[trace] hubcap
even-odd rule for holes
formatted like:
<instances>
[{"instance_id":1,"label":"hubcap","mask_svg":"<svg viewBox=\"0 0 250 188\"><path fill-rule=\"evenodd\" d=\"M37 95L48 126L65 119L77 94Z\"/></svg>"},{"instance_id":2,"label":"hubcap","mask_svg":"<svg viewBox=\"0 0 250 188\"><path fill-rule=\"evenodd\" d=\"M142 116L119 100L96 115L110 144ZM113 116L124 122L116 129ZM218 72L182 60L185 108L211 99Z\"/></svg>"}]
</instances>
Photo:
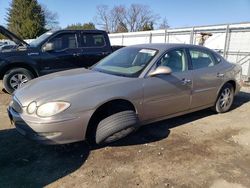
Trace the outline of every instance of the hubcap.
<instances>
[{"instance_id":1,"label":"hubcap","mask_svg":"<svg viewBox=\"0 0 250 188\"><path fill-rule=\"evenodd\" d=\"M233 92L229 89L231 88L226 88L226 90L225 88L221 94L219 101L219 102L221 109L226 110L228 110L230 108L233 98Z\"/></svg>"},{"instance_id":2,"label":"hubcap","mask_svg":"<svg viewBox=\"0 0 250 188\"><path fill-rule=\"evenodd\" d=\"M29 81L28 77L26 75L22 74L18 73L20 74L17 74L13 75L10 79L10 85L13 89L17 89L23 85L25 83Z\"/></svg>"}]
</instances>

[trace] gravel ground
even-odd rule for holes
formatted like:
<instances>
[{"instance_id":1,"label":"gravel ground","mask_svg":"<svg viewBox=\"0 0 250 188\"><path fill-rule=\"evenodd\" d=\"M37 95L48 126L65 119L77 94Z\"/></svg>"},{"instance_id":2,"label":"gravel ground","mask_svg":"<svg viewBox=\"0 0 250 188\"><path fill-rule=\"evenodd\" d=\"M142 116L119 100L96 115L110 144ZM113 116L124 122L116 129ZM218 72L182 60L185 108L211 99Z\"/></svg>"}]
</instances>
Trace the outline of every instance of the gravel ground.
<instances>
[{"instance_id":1,"label":"gravel ground","mask_svg":"<svg viewBox=\"0 0 250 188\"><path fill-rule=\"evenodd\" d=\"M79 143L61 146L44 146L28 140L18 134L12 125L11 127L6 111L6 108L9 102L10 96L0 91L0 187L99 187L210 187L214 188L233 187L250 187L250 88L245 87L236 98L233 108L230 112L223 114L215 114L208 109L176 118L149 125L142 128L136 133L114 144L104 148L90 148L86 143Z\"/></svg>"}]
</instances>

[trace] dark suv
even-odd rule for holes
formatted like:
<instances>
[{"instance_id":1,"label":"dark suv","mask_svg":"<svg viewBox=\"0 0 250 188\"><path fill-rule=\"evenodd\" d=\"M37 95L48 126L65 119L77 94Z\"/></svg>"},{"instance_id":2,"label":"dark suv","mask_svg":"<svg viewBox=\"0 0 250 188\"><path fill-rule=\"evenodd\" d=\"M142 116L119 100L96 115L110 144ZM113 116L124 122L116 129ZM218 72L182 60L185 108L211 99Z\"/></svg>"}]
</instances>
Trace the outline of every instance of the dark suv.
<instances>
[{"instance_id":1,"label":"dark suv","mask_svg":"<svg viewBox=\"0 0 250 188\"><path fill-rule=\"evenodd\" d=\"M24 41L0 25L0 33L4 35L16 43L17 44L10 49L0 51L0 79L2 79L4 87L7 92L11 93L29 80L39 76L54 72L75 68L85 67L86 68L91 66L113 51L107 34L105 31L97 30L66 30L50 31L45 33L28 44Z\"/></svg>"}]
</instances>

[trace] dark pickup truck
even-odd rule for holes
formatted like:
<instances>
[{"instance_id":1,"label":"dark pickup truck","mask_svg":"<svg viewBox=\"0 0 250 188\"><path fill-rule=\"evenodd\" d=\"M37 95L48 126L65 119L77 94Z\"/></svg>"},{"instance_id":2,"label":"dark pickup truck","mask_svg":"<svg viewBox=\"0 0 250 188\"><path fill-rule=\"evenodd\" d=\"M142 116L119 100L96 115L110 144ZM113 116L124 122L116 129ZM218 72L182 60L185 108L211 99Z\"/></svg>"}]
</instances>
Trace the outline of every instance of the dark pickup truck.
<instances>
[{"instance_id":1,"label":"dark pickup truck","mask_svg":"<svg viewBox=\"0 0 250 188\"><path fill-rule=\"evenodd\" d=\"M3 80L3 84L4 88L7 92L11 93L29 80L42 75L48 74L53 72L82 67L88 68L100 60L114 51L110 44L108 36L105 31L97 30L64 30L50 31L45 33L28 44L24 41L0 25L0 33L16 43L16 45L9 49L0 51L0 80ZM121 48L117 46L116 49Z\"/></svg>"}]
</instances>

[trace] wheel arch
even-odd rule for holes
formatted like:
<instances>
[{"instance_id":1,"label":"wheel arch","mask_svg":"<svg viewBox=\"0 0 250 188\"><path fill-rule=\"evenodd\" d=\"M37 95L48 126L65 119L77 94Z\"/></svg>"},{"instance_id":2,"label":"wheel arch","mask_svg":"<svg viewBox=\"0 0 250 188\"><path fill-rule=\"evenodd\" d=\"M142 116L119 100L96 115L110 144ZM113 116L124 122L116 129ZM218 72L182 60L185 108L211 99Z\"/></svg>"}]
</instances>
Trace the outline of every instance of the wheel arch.
<instances>
[{"instance_id":1,"label":"wheel arch","mask_svg":"<svg viewBox=\"0 0 250 188\"><path fill-rule=\"evenodd\" d=\"M119 110L121 111L125 109L128 110L132 110L136 112L137 114L137 111L136 107L132 102L127 99L122 98L118 98L116 99L112 99L105 102L99 105L96 109L92 114L88 122L87 129L85 133L85 138L90 141L94 140L93 139L94 134L96 131L98 123L102 118L104 118L110 108L118 108L117 113ZM126 108L121 108L124 107Z\"/></svg>"},{"instance_id":2,"label":"wheel arch","mask_svg":"<svg viewBox=\"0 0 250 188\"><path fill-rule=\"evenodd\" d=\"M228 83L232 85L234 89L235 92L236 88L236 81L232 79L228 80L222 84L218 91L217 92L217 96L218 96L220 92L224 85Z\"/></svg>"},{"instance_id":3,"label":"wheel arch","mask_svg":"<svg viewBox=\"0 0 250 188\"><path fill-rule=\"evenodd\" d=\"M6 73L7 72L12 69L15 68L24 68L30 71L34 76L34 77L38 77L38 74L36 70L31 66L21 62L15 62L17 63L12 63L4 67L3 71L1 71L0 78L0 79L4 79L3 78Z\"/></svg>"}]
</instances>

